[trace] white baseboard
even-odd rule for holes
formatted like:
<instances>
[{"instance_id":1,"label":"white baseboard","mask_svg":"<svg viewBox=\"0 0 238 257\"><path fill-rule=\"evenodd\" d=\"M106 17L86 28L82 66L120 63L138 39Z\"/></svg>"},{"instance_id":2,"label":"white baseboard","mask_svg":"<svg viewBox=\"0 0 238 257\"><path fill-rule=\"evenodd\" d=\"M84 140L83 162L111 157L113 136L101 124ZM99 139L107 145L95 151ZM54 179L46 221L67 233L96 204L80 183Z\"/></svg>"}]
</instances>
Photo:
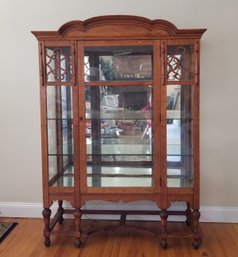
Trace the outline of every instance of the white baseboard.
<instances>
[{"instance_id":1,"label":"white baseboard","mask_svg":"<svg viewBox=\"0 0 238 257\"><path fill-rule=\"evenodd\" d=\"M42 217L42 204L40 203L33 203L15 202L0 202L0 217L9 217L36 218Z\"/></svg>"},{"instance_id":2,"label":"white baseboard","mask_svg":"<svg viewBox=\"0 0 238 257\"><path fill-rule=\"evenodd\" d=\"M238 223L238 207L230 207L206 206L202 206L201 209L201 216L200 221L203 222L210 222L229 223Z\"/></svg>"},{"instance_id":3,"label":"white baseboard","mask_svg":"<svg viewBox=\"0 0 238 257\"><path fill-rule=\"evenodd\" d=\"M34 218L42 218L42 203L35 203L13 202L0 202L0 217L11 217ZM201 214L200 222L204 222L238 223L238 207L223 207L203 206L200 208ZM86 206L87 209L115 209L148 210L156 210L156 205L152 203L148 202L137 202L129 204L121 203L116 204L108 203L98 201L96 202L88 203ZM148 216L140 215L130 215L127 219L134 220L159 220L159 217L152 215L146 215ZM120 216L106 215L85 215L84 218L105 219L118 219ZM184 204L176 204L171 207L171 209L184 210ZM168 219L178 221L184 220L184 217L180 216L172 216ZM57 209L57 206L52 206L53 212ZM72 216L68 216L69 219Z\"/></svg>"}]
</instances>

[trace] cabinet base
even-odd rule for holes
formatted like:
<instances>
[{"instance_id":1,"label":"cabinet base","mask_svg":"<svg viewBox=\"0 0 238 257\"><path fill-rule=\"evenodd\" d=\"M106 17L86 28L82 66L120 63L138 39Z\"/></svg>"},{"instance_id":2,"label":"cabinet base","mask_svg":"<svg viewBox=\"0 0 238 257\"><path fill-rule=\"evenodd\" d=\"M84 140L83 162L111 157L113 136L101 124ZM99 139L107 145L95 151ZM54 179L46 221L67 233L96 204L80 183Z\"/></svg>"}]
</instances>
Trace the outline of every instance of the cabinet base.
<instances>
[{"instance_id":1,"label":"cabinet base","mask_svg":"<svg viewBox=\"0 0 238 257\"><path fill-rule=\"evenodd\" d=\"M82 236L87 237L94 233L101 231L106 231L113 230L122 229L123 231L127 229L132 229L139 232L152 234L160 239L160 244L163 249L167 249L168 245L168 239L171 237L190 237L194 239L192 244L195 249L199 248L201 244L201 238L199 228L199 222L200 212L197 210L191 210L188 205L187 210L181 211L169 211L165 209L161 210L152 211L124 210L96 210L74 209L63 209L61 205L54 217L50 220L50 209L44 209L43 213L45 224L44 235L45 239L44 243L46 247L49 247L51 243L50 236L53 235L69 235L75 237L74 245L78 248L82 246ZM120 219L117 225L110 226L85 232L81 232L81 216L84 214L88 215L92 214L103 215L103 214L120 215ZM127 215L156 215L161 218L160 225L160 229L155 230L141 227L131 226L127 223ZM167 230L167 218L172 215L178 215L186 217L185 223L189 229L182 233L175 233ZM54 231L54 228L57 223L62 224L64 220L63 215L66 214L73 214L75 219L74 232L62 232Z\"/></svg>"}]
</instances>

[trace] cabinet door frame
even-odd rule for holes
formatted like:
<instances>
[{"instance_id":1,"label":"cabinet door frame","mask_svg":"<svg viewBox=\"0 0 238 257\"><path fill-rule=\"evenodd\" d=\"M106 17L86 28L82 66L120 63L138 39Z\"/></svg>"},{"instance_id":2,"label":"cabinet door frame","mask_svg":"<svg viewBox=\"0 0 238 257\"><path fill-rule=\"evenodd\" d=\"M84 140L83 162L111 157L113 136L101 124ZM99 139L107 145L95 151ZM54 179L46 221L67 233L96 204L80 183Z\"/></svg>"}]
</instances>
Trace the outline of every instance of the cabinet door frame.
<instances>
[{"instance_id":1,"label":"cabinet door frame","mask_svg":"<svg viewBox=\"0 0 238 257\"><path fill-rule=\"evenodd\" d=\"M171 196L170 199L177 199L176 194L181 196L186 194L192 196L192 208L199 209L199 50L200 44L198 39L180 39L172 40L174 39L169 39L164 41L163 45L164 61L166 60L167 46L172 45L191 45L193 48L192 55L192 63L191 72L193 76L190 80L172 81L167 81L167 72L166 63L164 63L164 77L163 75L164 82L164 86L162 90L162 103L163 105L162 110L164 110L162 117L162 123L166 124L167 115L166 114L166 107L165 103L167 86L173 85L190 86L192 87L192 94L193 108L192 112L193 122L192 128L193 132L192 141L193 139L193 185L190 187L179 187L181 188L173 187L167 187L168 194ZM164 161L165 172L163 180L167 185L167 170L166 155ZM166 146L167 144L165 135L165 141L163 145L164 148L162 152L166 154ZM166 135L166 127L162 133L162 134Z\"/></svg>"},{"instance_id":2,"label":"cabinet door frame","mask_svg":"<svg viewBox=\"0 0 238 257\"><path fill-rule=\"evenodd\" d=\"M78 94L75 86L76 84L75 43L72 41L39 41L39 49L40 55L39 59L40 67L40 85L41 107L41 121L42 161L43 188L43 200L45 208L49 208L50 202L58 197L56 195L65 194L67 198L71 201L73 201L73 195L76 188L78 188L75 177L78 172L77 163L78 158L75 153L77 152L77 144L74 144L74 150L73 154L74 164L74 186L49 186L49 168L48 155L49 157L48 148L48 135L47 128L48 130L47 113L47 87L53 87L58 88L62 86L69 87L73 90L71 95L73 104L72 105L72 110L73 134L72 139L75 143L77 140L77 132L78 130L77 119L76 119L78 110L77 99ZM47 81L47 77L46 50L47 47L57 48L58 47L70 47L70 54L72 69L70 81ZM57 131L57 137L59 137L59 133L62 133L62 131Z\"/></svg>"},{"instance_id":3,"label":"cabinet door frame","mask_svg":"<svg viewBox=\"0 0 238 257\"><path fill-rule=\"evenodd\" d=\"M79 96L79 120L80 154L80 192L83 194L106 193L118 194L120 193L124 194L131 193L140 193L149 194L160 193L161 189L161 168L160 157L161 153L160 138L160 112L161 106L160 108L161 67L162 67L161 63L160 40L130 40L126 41L116 40L109 40L105 41L77 41L78 76ZM103 84L106 84L115 86L120 85L124 86L129 85L152 85L153 89L153 135L154 139L153 148L153 173L154 185L151 187L103 187L99 188L87 186L87 180L86 169L87 165L86 143L85 141L86 135L85 100L85 86L99 86ZM116 46L139 46L151 46L153 50L153 76L151 81L113 81L111 82L107 81L106 83L98 81L94 82L84 82L84 51L85 47Z\"/></svg>"}]
</instances>

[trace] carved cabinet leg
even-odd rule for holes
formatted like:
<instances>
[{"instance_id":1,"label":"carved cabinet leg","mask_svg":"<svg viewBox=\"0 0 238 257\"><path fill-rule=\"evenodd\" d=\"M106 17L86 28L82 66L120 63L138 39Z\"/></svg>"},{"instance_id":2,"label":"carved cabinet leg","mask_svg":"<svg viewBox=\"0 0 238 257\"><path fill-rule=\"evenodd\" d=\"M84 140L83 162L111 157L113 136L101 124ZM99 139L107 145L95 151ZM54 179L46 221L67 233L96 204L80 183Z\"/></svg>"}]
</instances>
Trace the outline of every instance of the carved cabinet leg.
<instances>
[{"instance_id":1,"label":"carved cabinet leg","mask_svg":"<svg viewBox=\"0 0 238 257\"><path fill-rule=\"evenodd\" d=\"M191 204L187 202L186 217L186 221L185 221L188 227L189 226L190 226L192 222L192 213L190 205Z\"/></svg>"},{"instance_id":2,"label":"carved cabinet leg","mask_svg":"<svg viewBox=\"0 0 238 257\"><path fill-rule=\"evenodd\" d=\"M168 214L166 209L162 209L160 214L161 222L161 247L165 249L168 247L167 238L168 237L167 232L167 222Z\"/></svg>"},{"instance_id":3,"label":"carved cabinet leg","mask_svg":"<svg viewBox=\"0 0 238 257\"><path fill-rule=\"evenodd\" d=\"M76 209L74 213L75 223L75 234L74 232L75 240L75 245L78 249L81 245L81 242L82 244L80 237L81 239L81 232L80 228L81 220L81 214L82 216L80 209Z\"/></svg>"},{"instance_id":4,"label":"carved cabinet leg","mask_svg":"<svg viewBox=\"0 0 238 257\"><path fill-rule=\"evenodd\" d=\"M44 243L46 247L50 246L51 241L50 240L50 233L51 231L50 226L50 222L51 210L49 208L45 208L42 213L43 215L45 228L44 229L44 234L43 232L44 238L45 238Z\"/></svg>"},{"instance_id":5,"label":"carved cabinet leg","mask_svg":"<svg viewBox=\"0 0 238 257\"><path fill-rule=\"evenodd\" d=\"M199 210L193 210L192 214L193 226L193 246L196 250L197 249L200 247L201 243L201 236L199 230L199 222L200 214Z\"/></svg>"},{"instance_id":6,"label":"carved cabinet leg","mask_svg":"<svg viewBox=\"0 0 238 257\"><path fill-rule=\"evenodd\" d=\"M61 200L59 200L58 203L58 210L61 214L58 220L59 223L62 224L63 224L64 219L63 216L64 210L62 206L63 205L63 201Z\"/></svg>"}]
</instances>

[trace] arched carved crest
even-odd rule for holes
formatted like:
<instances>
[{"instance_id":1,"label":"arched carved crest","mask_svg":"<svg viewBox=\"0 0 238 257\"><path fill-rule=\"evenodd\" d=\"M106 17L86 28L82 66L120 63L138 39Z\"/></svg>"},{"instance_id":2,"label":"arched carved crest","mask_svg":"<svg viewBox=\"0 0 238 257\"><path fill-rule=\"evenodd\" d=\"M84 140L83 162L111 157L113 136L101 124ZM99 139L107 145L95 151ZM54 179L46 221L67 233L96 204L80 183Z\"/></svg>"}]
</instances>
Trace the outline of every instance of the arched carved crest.
<instances>
[{"instance_id":1,"label":"arched carved crest","mask_svg":"<svg viewBox=\"0 0 238 257\"><path fill-rule=\"evenodd\" d=\"M173 24L165 20L160 19L152 20L142 17L137 16L121 15L112 15L108 16L100 16L88 19L84 21L77 20L68 22L61 26L58 31L52 32L32 32L39 40L47 38L74 39L102 39L109 38L113 39L134 38L139 38L141 39L150 37L151 38L164 38L177 37L182 38L195 37L200 38L205 31L204 29L195 29L183 30L179 29Z\"/></svg>"}]
</instances>

